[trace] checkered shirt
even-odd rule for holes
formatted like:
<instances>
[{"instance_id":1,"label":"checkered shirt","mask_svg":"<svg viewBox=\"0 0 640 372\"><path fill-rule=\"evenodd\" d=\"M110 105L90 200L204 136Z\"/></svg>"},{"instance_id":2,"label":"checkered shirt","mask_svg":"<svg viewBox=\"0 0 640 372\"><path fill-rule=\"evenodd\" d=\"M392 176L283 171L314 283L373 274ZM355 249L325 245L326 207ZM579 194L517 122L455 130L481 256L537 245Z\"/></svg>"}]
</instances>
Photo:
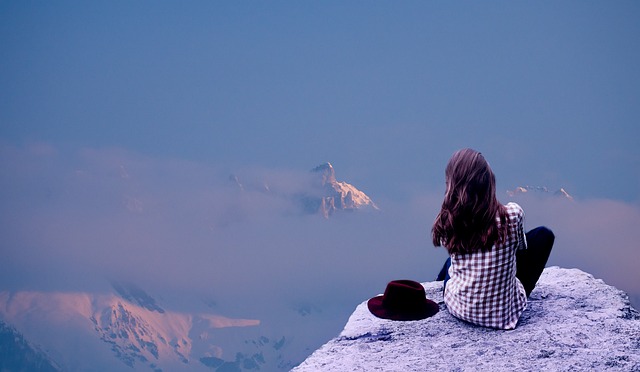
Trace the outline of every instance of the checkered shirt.
<instances>
[{"instance_id":1,"label":"checkered shirt","mask_svg":"<svg viewBox=\"0 0 640 372\"><path fill-rule=\"evenodd\" d=\"M479 251L472 254L452 254L449 272L450 278L446 285L444 300L450 313L456 317L477 325L500 329L514 329L520 316L525 309L527 299L524 287L516 277L516 250L527 248L524 230L524 213L521 207L515 203L510 203L505 206L508 213L508 231L505 241L501 244L496 244L489 250L485 252Z\"/></svg>"}]
</instances>

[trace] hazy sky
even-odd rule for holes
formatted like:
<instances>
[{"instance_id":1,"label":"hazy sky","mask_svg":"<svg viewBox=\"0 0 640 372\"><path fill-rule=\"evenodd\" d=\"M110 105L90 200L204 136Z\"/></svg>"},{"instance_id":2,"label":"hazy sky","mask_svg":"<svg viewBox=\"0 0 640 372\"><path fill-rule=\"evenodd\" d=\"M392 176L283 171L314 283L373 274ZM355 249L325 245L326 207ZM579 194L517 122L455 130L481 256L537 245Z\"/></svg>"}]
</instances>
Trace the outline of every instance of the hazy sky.
<instances>
[{"instance_id":1,"label":"hazy sky","mask_svg":"<svg viewBox=\"0 0 640 372\"><path fill-rule=\"evenodd\" d=\"M539 198L521 200L532 226L547 223L559 236L550 263L583 268L640 298L637 273L640 207L640 5L637 1L490 2L368 1L170 2L166 1L52 2L1 1L0 8L0 230L1 238L0 289L68 287L74 282L89 286L93 277L124 275L152 286L215 292L221 299L233 296L227 283L232 279L235 292L305 302L338 300L350 307L383 289L386 281L403 277L431 281L446 253L432 247L428 234L443 191L444 168L450 155L461 146L483 151L497 175L500 199L507 201L506 191L522 184L564 188L576 198L575 203ZM238 174L244 182L260 184L266 180L283 193L296 189L307 171L325 161L333 162L339 180L350 182L368 194L382 208L379 214L345 215L329 220L296 216L285 201L252 191L242 196L228 194L228 174Z\"/></svg>"},{"instance_id":2,"label":"hazy sky","mask_svg":"<svg viewBox=\"0 0 640 372\"><path fill-rule=\"evenodd\" d=\"M499 186L528 183L562 186L577 195L635 201L640 187L640 124L640 5L633 1L517 2L399 2L189 2L31 2L5 1L0 4L0 138L9 143L47 142L74 147L119 147L154 157L178 158L231 167L242 164L303 169L328 161L372 194L401 197L405 183L419 188L440 183L442 165L457 147L472 146L486 153L499 176Z\"/></svg>"}]
</instances>

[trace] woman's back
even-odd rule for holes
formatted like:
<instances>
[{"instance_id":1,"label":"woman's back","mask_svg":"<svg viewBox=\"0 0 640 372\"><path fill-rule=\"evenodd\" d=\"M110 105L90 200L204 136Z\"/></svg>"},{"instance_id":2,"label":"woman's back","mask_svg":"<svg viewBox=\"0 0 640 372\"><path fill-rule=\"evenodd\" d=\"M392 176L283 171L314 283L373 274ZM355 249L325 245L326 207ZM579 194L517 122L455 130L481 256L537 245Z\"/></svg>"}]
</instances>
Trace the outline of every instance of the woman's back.
<instances>
[{"instance_id":1,"label":"woman's back","mask_svg":"<svg viewBox=\"0 0 640 372\"><path fill-rule=\"evenodd\" d=\"M451 254L450 278L446 285L444 298L450 312L457 317L478 325L502 329L514 329L519 317L526 307L526 293L521 283L516 277L516 250L526 249L526 242L523 223L524 213L521 207L515 203L510 203L506 205L507 215L507 234L503 242L494 244L489 250L479 250L473 253Z\"/></svg>"}]
</instances>

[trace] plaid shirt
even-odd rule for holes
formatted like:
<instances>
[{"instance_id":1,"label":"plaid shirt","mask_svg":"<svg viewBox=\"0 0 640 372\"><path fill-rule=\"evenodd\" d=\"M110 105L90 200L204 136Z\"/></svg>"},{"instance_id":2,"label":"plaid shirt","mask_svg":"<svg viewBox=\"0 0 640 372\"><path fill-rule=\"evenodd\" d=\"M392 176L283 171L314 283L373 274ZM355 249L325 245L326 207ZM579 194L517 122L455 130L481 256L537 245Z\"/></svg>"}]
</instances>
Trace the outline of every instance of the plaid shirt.
<instances>
[{"instance_id":1,"label":"plaid shirt","mask_svg":"<svg viewBox=\"0 0 640 372\"><path fill-rule=\"evenodd\" d=\"M527 299L524 287L516 277L516 250L527 248L524 230L524 213L521 207L515 203L506 204L507 212L508 233L503 243L494 245L491 249L485 252L480 251L472 254L452 254L449 272L450 278L446 285L444 296L444 300L451 314L463 320L482 326L503 329L514 329L520 316L525 309Z\"/></svg>"}]
</instances>

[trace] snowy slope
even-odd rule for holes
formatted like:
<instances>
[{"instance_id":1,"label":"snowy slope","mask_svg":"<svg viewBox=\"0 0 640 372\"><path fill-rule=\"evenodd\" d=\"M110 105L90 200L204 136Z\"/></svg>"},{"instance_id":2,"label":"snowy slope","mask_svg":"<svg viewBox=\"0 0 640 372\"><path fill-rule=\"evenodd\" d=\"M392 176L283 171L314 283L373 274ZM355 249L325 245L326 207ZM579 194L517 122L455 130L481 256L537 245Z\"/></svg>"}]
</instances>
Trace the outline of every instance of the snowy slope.
<instances>
[{"instance_id":1,"label":"snowy slope","mask_svg":"<svg viewBox=\"0 0 640 372\"><path fill-rule=\"evenodd\" d=\"M113 294L21 292L14 293L0 292L0 318L20 332L26 340L41 347L65 370L95 370L97 365L102 370L158 369L169 370L211 370L212 364L218 367L226 364L254 364L256 369L268 363L271 356L261 352L261 347L271 352L280 340L270 340L265 337L258 338L259 345L254 345L255 353L245 355L224 350L224 338L217 337L220 330L227 328L251 328L260 325L259 320L230 318L214 314L192 314L146 308ZM3 343L0 350L7 348ZM245 342L254 342L248 338Z\"/></svg>"}]
</instances>

